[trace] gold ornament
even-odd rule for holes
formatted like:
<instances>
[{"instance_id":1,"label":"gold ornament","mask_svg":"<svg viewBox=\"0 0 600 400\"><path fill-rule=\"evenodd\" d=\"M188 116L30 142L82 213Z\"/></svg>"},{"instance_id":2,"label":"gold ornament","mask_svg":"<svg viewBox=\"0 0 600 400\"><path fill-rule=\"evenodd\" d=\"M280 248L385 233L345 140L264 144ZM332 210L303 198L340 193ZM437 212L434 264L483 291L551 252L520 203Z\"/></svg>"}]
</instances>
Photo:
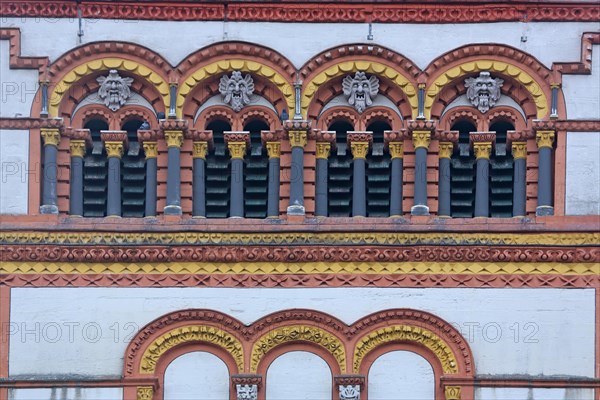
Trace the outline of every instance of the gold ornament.
<instances>
[{"instance_id":1,"label":"gold ornament","mask_svg":"<svg viewBox=\"0 0 600 400\"><path fill-rule=\"evenodd\" d=\"M415 149L422 148L428 149L429 145L431 141L431 132L429 131L413 131L412 135L412 139L413 143Z\"/></svg>"},{"instance_id":2,"label":"gold ornament","mask_svg":"<svg viewBox=\"0 0 600 400\"><path fill-rule=\"evenodd\" d=\"M150 386L142 386L137 388L137 400L152 400L154 392L152 387Z\"/></svg>"},{"instance_id":3,"label":"gold ornament","mask_svg":"<svg viewBox=\"0 0 600 400\"><path fill-rule=\"evenodd\" d=\"M182 131L172 130L165 130L164 133L165 138L168 147L175 147L180 148L183 144L183 133Z\"/></svg>"},{"instance_id":4,"label":"gold ornament","mask_svg":"<svg viewBox=\"0 0 600 400\"><path fill-rule=\"evenodd\" d=\"M519 159L526 159L527 155L527 143L525 142L513 142L512 145L512 152L514 160Z\"/></svg>"},{"instance_id":5,"label":"gold ornament","mask_svg":"<svg viewBox=\"0 0 600 400\"><path fill-rule=\"evenodd\" d=\"M440 142L439 145L439 158L446 158L450 159L452 155L453 151L453 143L451 142Z\"/></svg>"},{"instance_id":6,"label":"gold ornament","mask_svg":"<svg viewBox=\"0 0 600 400\"><path fill-rule=\"evenodd\" d=\"M124 148L123 142L119 141L105 141L104 143L107 153L107 157L115 157L120 159L122 157Z\"/></svg>"},{"instance_id":7,"label":"gold ornament","mask_svg":"<svg viewBox=\"0 0 600 400\"><path fill-rule=\"evenodd\" d=\"M53 128L41 128L41 135L43 139L44 143L44 145L49 145L58 146L58 145L60 141L60 133L59 129Z\"/></svg>"},{"instance_id":8,"label":"gold ornament","mask_svg":"<svg viewBox=\"0 0 600 400\"><path fill-rule=\"evenodd\" d=\"M331 147L331 143L327 142L317 142L316 145L316 158L319 159L328 159L330 153Z\"/></svg>"},{"instance_id":9,"label":"gold ornament","mask_svg":"<svg viewBox=\"0 0 600 400\"><path fill-rule=\"evenodd\" d=\"M555 135L555 131L537 131L536 134L536 141L538 148L545 148L543 147L552 148L553 146L554 139Z\"/></svg>"},{"instance_id":10,"label":"gold ornament","mask_svg":"<svg viewBox=\"0 0 600 400\"><path fill-rule=\"evenodd\" d=\"M73 157L78 157L82 158L85 156L86 152L86 145L85 140L70 140L70 156Z\"/></svg>"},{"instance_id":11,"label":"gold ornament","mask_svg":"<svg viewBox=\"0 0 600 400\"><path fill-rule=\"evenodd\" d=\"M482 159L489 159L491 155L492 146L492 142L473 142L474 152L477 160Z\"/></svg>"},{"instance_id":12,"label":"gold ornament","mask_svg":"<svg viewBox=\"0 0 600 400\"><path fill-rule=\"evenodd\" d=\"M461 400L461 387L459 386L446 386L444 391L445 393L445 400Z\"/></svg>"},{"instance_id":13,"label":"gold ornament","mask_svg":"<svg viewBox=\"0 0 600 400\"><path fill-rule=\"evenodd\" d=\"M401 159L403 158L403 142L399 141L400 142L390 142L388 146L389 146L389 150L392 159L398 158Z\"/></svg>"},{"instance_id":14,"label":"gold ornament","mask_svg":"<svg viewBox=\"0 0 600 400\"><path fill-rule=\"evenodd\" d=\"M366 159L366 157L368 153L369 147L369 142L351 142L350 144L352 153L355 160L356 159Z\"/></svg>"},{"instance_id":15,"label":"gold ornament","mask_svg":"<svg viewBox=\"0 0 600 400\"><path fill-rule=\"evenodd\" d=\"M288 136L289 134L289 139L291 147L300 147L304 148L307 143L307 132L305 131L289 131Z\"/></svg>"},{"instance_id":16,"label":"gold ornament","mask_svg":"<svg viewBox=\"0 0 600 400\"><path fill-rule=\"evenodd\" d=\"M269 158L271 159L276 158L280 158L281 148L281 142L267 142L266 145L267 150Z\"/></svg>"},{"instance_id":17,"label":"gold ornament","mask_svg":"<svg viewBox=\"0 0 600 400\"><path fill-rule=\"evenodd\" d=\"M208 148L208 142L204 141L194 141L193 144L193 158L198 158L205 159L207 154Z\"/></svg>"},{"instance_id":18,"label":"gold ornament","mask_svg":"<svg viewBox=\"0 0 600 400\"><path fill-rule=\"evenodd\" d=\"M232 160L237 159L243 160L246 150L246 142L228 142L227 144L229 152L230 152Z\"/></svg>"}]
</instances>

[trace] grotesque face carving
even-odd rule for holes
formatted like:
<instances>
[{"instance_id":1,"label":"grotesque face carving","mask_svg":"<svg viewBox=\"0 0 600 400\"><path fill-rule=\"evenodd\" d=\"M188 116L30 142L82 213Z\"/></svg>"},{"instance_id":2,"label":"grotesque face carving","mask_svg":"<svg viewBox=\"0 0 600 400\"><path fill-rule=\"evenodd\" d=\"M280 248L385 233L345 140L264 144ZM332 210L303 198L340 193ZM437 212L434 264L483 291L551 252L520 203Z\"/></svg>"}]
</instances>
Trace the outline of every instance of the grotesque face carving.
<instances>
[{"instance_id":1,"label":"grotesque face carving","mask_svg":"<svg viewBox=\"0 0 600 400\"><path fill-rule=\"evenodd\" d=\"M360 400L360 386L358 385L340 385L339 388L339 399L342 400Z\"/></svg>"},{"instance_id":2,"label":"grotesque face carving","mask_svg":"<svg viewBox=\"0 0 600 400\"><path fill-rule=\"evenodd\" d=\"M483 71L477 78L469 78L465 80L465 87L467 87L467 97L473 106L477 107L480 112L485 113L496 104L501 95L501 91L500 90L503 84L503 80L501 79L491 77L489 72Z\"/></svg>"},{"instance_id":3,"label":"grotesque face carving","mask_svg":"<svg viewBox=\"0 0 600 400\"><path fill-rule=\"evenodd\" d=\"M257 385L241 384L237 384L236 387L237 396L237 400L257 400Z\"/></svg>"},{"instance_id":4,"label":"grotesque face carving","mask_svg":"<svg viewBox=\"0 0 600 400\"><path fill-rule=\"evenodd\" d=\"M242 78L242 73L239 71L233 71L231 77L225 75L220 79L219 90L223 97L223 101L228 104L237 112L238 112L246 105L250 103L250 96L253 94L254 88L253 78L249 74Z\"/></svg>"},{"instance_id":5,"label":"grotesque face carving","mask_svg":"<svg viewBox=\"0 0 600 400\"><path fill-rule=\"evenodd\" d=\"M377 77L373 76L367 79L365 72L358 71L353 78L350 74L344 78L342 83L344 95L348 96L348 103L354 106L357 111L361 113L369 106L372 104L372 99L378 94L379 86L379 81Z\"/></svg>"},{"instance_id":6,"label":"grotesque face carving","mask_svg":"<svg viewBox=\"0 0 600 400\"><path fill-rule=\"evenodd\" d=\"M107 107L113 111L117 111L127 100L131 94L130 89L133 79L131 78L123 78L119 75L117 70L110 70L108 77L98 77L97 81L100 85L98 95L104 102Z\"/></svg>"}]
</instances>

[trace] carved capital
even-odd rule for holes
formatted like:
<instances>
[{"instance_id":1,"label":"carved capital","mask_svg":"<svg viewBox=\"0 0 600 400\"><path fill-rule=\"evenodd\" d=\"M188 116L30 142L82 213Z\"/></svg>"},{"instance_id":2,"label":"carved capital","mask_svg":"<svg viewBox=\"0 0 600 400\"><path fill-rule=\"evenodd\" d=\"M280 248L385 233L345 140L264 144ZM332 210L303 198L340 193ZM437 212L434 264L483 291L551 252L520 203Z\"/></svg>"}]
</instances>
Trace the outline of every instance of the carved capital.
<instances>
[{"instance_id":1,"label":"carved capital","mask_svg":"<svg viewBox=\"0 0 600 400\"><path fill-rule=\"evenodd\" d=\"M527 155L527 143L525 142L513 142L512 145L512 154L514 159L526 159Z\"/></svg>"},{"instance_id":2,"label":"carved capital","mask_svg":"<svg viewBox=\"0 0 600 400\"><path fill-rule=\"evenodd\" d=\"M331 147L331 143L327 142L317 142L316 145L316 158L319 159L328 159L330 153Z\"/></svg>"},{"instance_id":3,"label":"carved capital","mask_svg":"<svg viewBox=\"0 0 600 400\"><path fill-rule=\"evenodd\" d=\"M291 147L300 147L304 148L307 143L307 131L293 130L292 130L288 132Z\"/></svg>"},{"instance_id":4,"label":"carved capital","mask_svg":"<svg viewBox=\"0 0 600 400\"><path fill-rule=\"evenodd\" d=\"M446 158L450 159L452 155L453 151L453 143L451 142L440 142L439 145L439 158Z\"/></svg>"},{"instance_id":5,"label":"carved capital","mask_svg":"<svg viewBox=\"0 0 600 400\"><path fill-rule=\"evenodd\" d=\"M236 400L258 400L258 384L236 384Z\"/></svg>"},{"instance_id":6,"label":"carved capital","mask_svg":"<svg viewBox=\"0 0 600 400\"><path fill-rule=\"evenodd\" d=\"M246 142L228 142L227 144L232 160L235 159L239 159L243 160L246 150Z\"/></svg>"},{"instance_id":7,"label":"carved capital","mask_svg":"<svg viewBox=\"0 0 600 400\"><path fill-rule=\"evenodd\" d=\"M154 392L153 387L149 386L142 386L137 388L137 400L152 400Z\"/></svg>"},{"instance_id":8,"label":"carved capital","mask_svg":"<svg viewBox=\"0 0 600 400\"><path fill-rule=\"evenodd\" d=\"M398 158L402 159L403 157L403 143L402 141L399 141L395 142L390 142L388 145L389 151L392 159Z\"/></svg>"},{"instance_id":9,"label":"carved capital","mask_svg":"<svg viewBox=\"0 0 600 400\"><path fill-rule=\"evenodd\" d=\"M104 144L106 149L107 155L107 157L115 157L120 159L122 157L124 149L124 145L123 142L119 141L105 141Z\"/></svg>"},{"instance_id":10,"label":"carved capital","mask_svg":"<svg viewBox=\"0 0 600 400\"><path fill-rule=\"evenodd\" d=\"M269 158L271 159L274 158L280 158L281 152L281 142L277 141L272 141L274 142L268 141L270 142L266 142L266 146Z\"/></svg>"},{"instance_id":11,"label":"carved capital","mask_svg":"<svg viewBox=\"0 0 600 400\"><path fill-rule=\"evenodd\" d=\"M183 131L177 130L165 130L164 132L165 140L167 144L168 147L175 147L180 148L183 144L183 137L184 139Z\"/></svg>"},{"instance_id":12,"label":"carved capital","mask_svg":"<svg viewBox=\"0 0 600 400\"><path fill-rule=\"evenodd\" d=\"M193 158L198 158L205 159L208 151L208 142L204 141L194 141L193 144Z\"/></svg>"},{"instance_id":13,"label":"carved capital","mask_svg":"<svg viewBox=\"0 0 600 400\"><path fill-rule=\"evenodd\" d=\"M78 157L82 158L85 156L86 150L86 141L84 140L70 140L69 146L70 148L70 156L73 157Z\"/></svg>"},{"instance_id":14,"label":"carved capital","mask_svg":"<svg viewBox=\"0 0 600 400\"><path fill-rule=\"evenodd\" d=\"M338 385L339 395L339 399L342 400L360 400L361 385L355 385L349 384L351 385Z\"/></svg>"},{"instance_id":15,"label":"carved capital","mask_svg":"<svg viewBox=\"0 0 600 400\"><path fill-rule=\"evenodd\" d=\"M353 155L354 159L366 159L367 153L368 155L369 146L369 142L362 142L354 141L350 143L351 151Z\"/></svg>"},{"instance_id":16,"label":"carved capital","mask_svg":"<svg viewBox=\"0 0 600 400\"><path fill-rule=\"evenodd\" d=\"M543 148L545 147L552 148L553 146L555 136L555 132L551 130L547 130L543 131L537 131L536 134L536 141L538 148Z\"/></svg>"},{"instance_id":17,"label":"carved capital","mask_svg":"<svg viewBox=\"0 0 600 400\"><path fill-rule=\"evenodd\" d=\"M461 400L461 387L459 386L447 386L444 388L445 398L447 400Z\"/></svg>"},{"instance_id":18,"label":"carved capital","mask_svg":"<svg viewBox=\"0 0 600 400\"><path fill-rule=\"evenodd\" d=\"M60 130L56 128L41 128L41 135L43 139L44 143L44 145L47 145L58 146L58 145L60 141Z\"/></svg>"},{"instance_id":19,"label":"carved capital","mask_svg":"<svg viewBox=\"0 0 600 400\"><path fill-rule=\"evenodd\" d=\"M491 154L492 146L492 142L476 142L474 143L473 144L474 152L477 160L482 159L489 159Z\"/></svg>"},{"instance_id":20,"label":"carved capital","mask_svg":"<svg viewBox=\"0 0 600 400\"><path fill-rule=\"evenodd\" d=\"M415 149L422 148L428 149L429 145L431 141L431 132L429 131L413 131L412 134L412 139L413 145Z\"/></svg>"},{"instance_id":21,"label":"carved capital","mask_svg":"<svg viewBox=\"0 0 600 400\"><path fill-rule=\"evenodd\" d=\"M146 159L155 158L157 158L158 154L158 143L155 141L145 141L142 143Z\"/></svg>"}]
</instances>

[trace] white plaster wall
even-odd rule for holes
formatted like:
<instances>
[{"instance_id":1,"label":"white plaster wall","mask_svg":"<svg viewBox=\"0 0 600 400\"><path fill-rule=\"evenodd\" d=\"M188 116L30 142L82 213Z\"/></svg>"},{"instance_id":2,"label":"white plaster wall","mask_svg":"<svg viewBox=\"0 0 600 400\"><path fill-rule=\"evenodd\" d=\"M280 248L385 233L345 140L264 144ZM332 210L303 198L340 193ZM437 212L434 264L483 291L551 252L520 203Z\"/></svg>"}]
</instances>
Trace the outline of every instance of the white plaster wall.
<instances>
[{"instance_id":1,"label":"white plaster wall","mask_svg":"<svg viewBox=\"0 0 600 400\"><path fill-rule=\"evenodd\" d=\"M207 352L189 352L178 357L170 363L165 372L164 385L164 400L221 400L229 398L229 372L225 363L215 355Z\"/></svg>"},{"instance_id":2,"label":"white plaster wall","mask_svg":"<svg viewBox=\"0 0 600 400\"><path fill-rule=\"evenodd\" d=\"M34 165L30 171L29 164L29 130L0 130L0 214L27 214L28 210L28 179L41 179L40 172Z\"/></svg>"},{"instance_id":3,"label":"white plaster wall","mask_svg":"<svg viewBox=\"0 0 600 400\"><path fill-rule=\"evenodd\" d=\"M408 351L393 351L382 355L374 361L368 373L368 396L370 400L429 400L435 398L435 380L432 366L426 359L415 353Z\"/></svg>"},{"instance_id":4,"label":"white plaster wall","mask_svg":"<svg viewBox=\"0 0 600 400\"><path fill-rule=\"evenodd\" d=\"M248 324L272 312L294 308L314 309L334 315L347 323L351 323L371 313L392 308L412 308L431 312L460 328L472 349L478 374L509 374L594 376L595 293L593 289L455 289L359 288L245 289L223 288L12 288L11 293L10 376L45 374L56 375L60 374L101 375L119 376L122 372L124 352L128 343L137 330L161 315L186 308L206 308L224 312Z\"/></svg>"},{"instance_id":5,"label":"white plaster wall","mask_svg":"<svg viewBox=\"0 0 600 400\"><path fill-rule=\"evenodd\" d=\"M122 388L37 388L35 389L9 389L8 396L8 400L93 400L121 400L123 397Z\"/></svg>"},{"instance_id":6,"label":"white plaster wall","mask_svg":"<svg viewBox=\"0 0 600 400\"><path fill-rule=\"evenodd\" d=\"M285 353L275 359L267 369L266 380L266 400L330 400L332 396L332 374L330 369L326 362L321 358L313 353L302 351L294 351Z\"/></svg>"},{"instance_id":7,"label":"white plaster wall","mask_svg":"<svg viewBox=\"0 0 600 400\"><path fill-rule=\"evenodd\" d=\"M594 393L593 389L571 389L558 388L554 389L540 388L475 388L475 399L480 400L564 400L590 400L594 398Z\"/></svg>"},{"instance_id":8,"label":"white plaster wall","mask_svg":"<svg viewBox=\"0 0 600 400\"><path fill-rule=\"evenodd\" d=\"M600 215L600 132L568 132L567 137L566 174L566 197L565 206L567 215ZM597 101L595 105L600 106L600 102Z\"/></svg>"},{"instance_id":9,"label":"white plaster wall","mask_svg":"<svg viewBox=\"0 0 600 400\"><path fill-rule=\"evenodd\" d=\"M592 51L592 71L591 75L563 75L562 87L566 102L567 114L568 119L600 119L600 45L594 45ZM598 32L598 26L593 30Z\"/></svg>"},{"instance_id":10,"label":"white plaster wall","mask_svg":"<svg viewBox=\"0 0 600 400\"><path fill-rule=\"evenodd\" d=\"M32 102L33 102L38 85L38 74L37 70L27 69L10 69L10 65L9 40L0 40L0 118L28 117L30 115Z\"/></svg>"}]
</instances>

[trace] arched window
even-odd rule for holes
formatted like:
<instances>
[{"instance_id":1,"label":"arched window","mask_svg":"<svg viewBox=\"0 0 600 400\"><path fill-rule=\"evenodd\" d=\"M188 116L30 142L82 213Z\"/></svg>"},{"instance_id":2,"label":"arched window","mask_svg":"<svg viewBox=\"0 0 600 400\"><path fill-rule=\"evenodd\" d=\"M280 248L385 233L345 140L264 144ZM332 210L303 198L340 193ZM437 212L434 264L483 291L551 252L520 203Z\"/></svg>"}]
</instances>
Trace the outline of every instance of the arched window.
<instances>
[{"instance_id":1,"label":"arched window","mask_svg":"<svg viewBox=\"0 0 600 400\"><path fill-rule=\"evenodd\" d=\"M373 139L372 150L368 153L367 158L366 182L367 188L367 217L388 217L390 204L390 154L384 151L384 131L391 130L391 126L386 121L375 121L368 125L366 130L373 132Z\"/></svg>"},{"instance_id":2,"label":"arched window","mask_svg":"<svg viewBox=\"0 0 600 400\"><path fill-rule=\"evenodd\" d=\"M226 121L219 119L209 122L206 126L206 130L213 130L214 148L208 152L206 159L206 216L209 218L227 218L229 215L229 197L231 170L229 159L229 155L224 140L223 132L231 130L231 125Z\"/></svg>"},{"instance_id":3,"label":"arched window","mask_svg":"<svg viewBox=\"0 0 600 400\"><path fill-rule=\"evenodd\" d=\"M229 398L229 372L226 364L217 356L207 352L197 351L193 351L182 355L173 360L166 369L164 376L164 400L194 400L200 398L204 400L220 400Z\"/></svg>"},{"instance_id":4,"label":"arched window","mask_svg":"<svg viewBox=\"0 0 600 400\"><path fill-rule=\"evenodd\" d=\"M87 152L84 158L84 164L83 213L84 217L104 217L106 213L107 175L107 158L104 152L100 131L109 129L107 122L101 119L91 119L84 125L83 129L89 129L93 143L92 149Z\"/></svg>"},{"instance_id":5,"label":"arched window","mask_svg":"<svg viewBox=\"0 0 600 400\"><path fill-rule=\"evenodd\" d=\"M490 124L489 131L496 132L496 143L490 158L490 213L491 217L512 217L513 199L513 159L508 151L506 142L507 136L507 131L515 129L513 123L502 120Z\"/></svg>"},{"instance_id":6,"label":"arched window","mask_svg":"<svg viewBox=\"0 0 600 400\"><path fill-rule=\"evenodd\" d=\"M310 352L304 351L293 351L282 354L269 365L266 376L266 400L302 400L306 399L317 400L321 400L330 399L332 395L332 375L331 370L326 362L320 357Z\"/></svg>"},{"instance_id":7,"label":"arched window","mask_svg":"<svg viewBox=\"0 0 600 400\"><path fill-rule=\"evenodd\" d=\"M331 153L328 160L329 171L328 188L328 213L330 217L350 217L352 208L352 181L353 177L352 162L352 155L347 144L347 132L355 130L352 124L344 120L334 121L327 130L336 132L336 148Z\"/></svg>"},{"instance_id":8,"label":"arched window","mask_svg":"<svg viewBox=\"0 0 600 400\"><path fill-rule=\"evenodd\" d=\"M128 148L124 153L122 160L121 175L122 207L122 217L144 217L145 199L145 158L141 147L137 137L137 131L144 121L138 119L130 119L122 125L121 130L126 131L128 138Z\"/></svg>"},{"instance_id":9,"label":"arched window","mask_svg":"<svg viewBox=\"0 0 600 400\"><path fill-rule=\"evenodd\" d=\"M245 125L243 130L250 132L250 148L245 157L244 176L244 212L246 218L266 218L267 214L268 184L268 154L261 141L261 131L270 129L268 124L264 121L260 119L256 119L249 122Z\"/></svg>"},{"instance_id":10,"label":"arched window","mask_svg":"<svg viewBox=\"0 0 600 400\"><path fill-rule=\"evenodd\" d=\"M451 213L452 217L473 217L474 212L475 190L475 158L470 149L469 138L469 134L477 131L476 126L470 121L466 120L462 120L455 123L450 130L459 131L459 138L457 148L453 154L451 162Z\"/></svg>"}]
</instances>

